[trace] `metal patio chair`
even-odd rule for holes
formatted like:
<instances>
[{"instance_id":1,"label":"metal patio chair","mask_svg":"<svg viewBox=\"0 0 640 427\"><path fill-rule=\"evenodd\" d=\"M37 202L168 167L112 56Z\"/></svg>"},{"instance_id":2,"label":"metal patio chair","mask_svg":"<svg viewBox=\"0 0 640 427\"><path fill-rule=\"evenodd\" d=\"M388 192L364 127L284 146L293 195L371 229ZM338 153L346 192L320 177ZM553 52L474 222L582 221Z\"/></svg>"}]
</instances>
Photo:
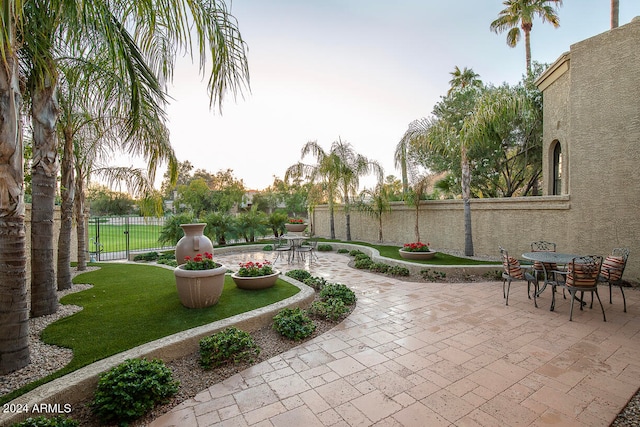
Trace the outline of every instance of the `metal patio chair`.
<instances>
[{"instance_id":1,"label":"metal patio chair","mask_svg":"<svg viewBox=\"0 0 640 427\"><path fill-rule=\"evenodd\" d=\"M598 281L602 283L608 283L609 288L610 304L612 303L612 286L619 286L622 294L625 314L627 312L626 305L626 300L623 288L622 278L630 251L626 248L614 248L611 254L604 259L599 276Z\"/></svg>"},{"instance_id":2,"label":"metal patio chair","mask_svg":"<svg viewBox=\"0 0 640 427\"><path fill-rule=\"evenodd\" d=\"M531 299L530 287L532 282L534 285L534 304L537 308L537 299L538 284L537 279L531 272L533 267L521 266L519 261L516 258L509 256L508 251L502 247L499 247L502 259L503 269L502 277L503 279L503 297L505 300L505 305L508 305L509 292L512 281L526 281L528 298Z\"/></svg>"}]
</instances>

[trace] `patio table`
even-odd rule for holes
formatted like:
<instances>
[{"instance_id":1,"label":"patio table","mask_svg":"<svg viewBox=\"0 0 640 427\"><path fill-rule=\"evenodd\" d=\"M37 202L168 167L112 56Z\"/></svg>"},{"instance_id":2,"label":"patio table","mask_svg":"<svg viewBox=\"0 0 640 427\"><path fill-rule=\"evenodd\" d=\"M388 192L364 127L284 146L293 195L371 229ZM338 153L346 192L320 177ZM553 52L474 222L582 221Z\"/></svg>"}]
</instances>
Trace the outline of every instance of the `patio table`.
<instances>
[{"instance_id":1,"label":"patio table","mask_svg":"<svg viewBox=\"0 0 640 427\"><path fill-rule=\"evenodd\" d=\"M281 236L281 237L289 241L291 245L292 250L291 259L292 259L297 255L299 260L300 259L300 255L296 248L300 246L303 240L305 240L307 237L303 235L289 234L285 234Z\"/></svg>"},{"instance_id":2,"label":"patio table","mask_svg":"<svg viewBox=\"0 0 640 427\"><path fill-rule=\"evenodd\" d=\"M548 251L536 251L532 252L526 252L522 254L522 258L533 261L537 261L542 263L545 269L546 277L553 272L546 272L546 268L545 264L565 265L571 262L575 258L579 257L582 255L563 253ZM546 288L549 280L545 280L542 287L536 294L538 297ZM550 310L553 311L553 305Z\"/></svg>"}]
</instances>

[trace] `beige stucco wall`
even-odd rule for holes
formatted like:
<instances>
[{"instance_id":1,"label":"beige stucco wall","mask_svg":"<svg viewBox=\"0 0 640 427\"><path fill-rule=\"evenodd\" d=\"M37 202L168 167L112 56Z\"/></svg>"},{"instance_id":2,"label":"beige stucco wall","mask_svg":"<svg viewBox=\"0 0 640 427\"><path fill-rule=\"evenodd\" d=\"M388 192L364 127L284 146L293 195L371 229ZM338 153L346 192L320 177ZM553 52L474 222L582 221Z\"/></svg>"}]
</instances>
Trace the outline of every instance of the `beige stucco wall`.
<instances>
[{"instance_id":1,"label":"beige stucco wall","mask_svg":"<svg viewBox=\"0 0 640 427\"><path fill-rule=\"evenodd\" d=\"M501 199L475 199L471 201L473 240L476 255L498 256L498 245L506 247L512 254L518 255L527 250L533 240L546 240L557 242L559 252L608 255L613 247L628 247L631 251L625 275L626 280L640 281L640 154L640 19L636 18L631 23L575 44L538 81L544 97L543 173L545 196ZM420 240L430 242L435 249L441 248L463 251L464 241L463 204L458 200L424 202L420 214ZM397 245L414 240L414 210L404 205L395 203L392 213L383 219L384 241ZM352 239L376 242L378 227L374 219L353 211L351 222ZM562 144L563 160L563 195L551 197L553 145L556 140ZM326 205L314 209L313 217L315 234L329 237L329 222ZM345 218L339 208L335 217L337 238L345 239Z\"/></svg>"}]
</instances>

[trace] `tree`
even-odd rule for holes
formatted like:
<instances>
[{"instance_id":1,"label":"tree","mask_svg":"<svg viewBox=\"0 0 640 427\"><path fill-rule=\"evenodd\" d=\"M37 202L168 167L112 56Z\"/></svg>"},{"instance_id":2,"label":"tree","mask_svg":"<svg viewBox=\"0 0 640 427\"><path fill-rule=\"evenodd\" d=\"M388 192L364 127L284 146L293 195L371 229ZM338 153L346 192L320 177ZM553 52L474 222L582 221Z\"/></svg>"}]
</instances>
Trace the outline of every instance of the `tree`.
<instances>
[{"instance_id":1,"label":"tree","mask_svg":"<svg viewBox=\"0 0 640 427\"><path fill-rule=\"evenodd\" d=\"M216 241L220 245L227 245L227 240L233 232L235 234L236 222L234 217L228 213L224 212L210 212L205 216L204 220L207 224L205 231L206 236L210 238L212 241Z\"/></svg>"},{"instance_id":2,"label":"tree","mask_svg":"<svg viewBox=\"0 0 640 427\"><path fill-rule=\"evenodd\" d=\"M318 181L322 183L322 192L326 194L330 218L330 233L331 239L335 239L335 230L334 207L337 188L339 171L338 162L334 153L326 153L316 141L309 141L302 147L301 154L301 159L310 154L315 157L316 164L306 164L299 162L289 167L285 173L285 181L292 179L307 178L312 185ZM317 190L313 193L315 198L319 194Z\"/></svg>"},{"instance_id":3,"label":"tree","mask_svg":"<svg viewBox=\"0 0 640 427\"><path fill-rule=\"evenodd\" d=\"M254 242L256 236L265 236L268 229L268 218L266 214L255 207L252 207L249 211L238 214L236 218L236 230L238 234L244 238L246 242Z\"/></svg>"},{"instance_id":4,"label":"tree","mask_svg":"<svg viewBox=\"0 0 640 427\"><path fill-rule=\"evenodd\" d=\"M364 156L355 152L350 144L339 140L332 144L331 153L334 160L334 166L337 171L338 186L341 190L344 208L346 224L346 240L351 241L350 216L350 209L351 201L357 193L359 185L359 178L372 173L376 175L378 182L382 182L384 175L383 169L376 161L370 160Z\"/></svg>"},{"instance_id":5,"label":"tree","mask_svg":"<svg viewBox=\"0 0 640 427\"><path fill-rule=\"evenodd\" d=\"M447 94L449 95L453 90L458 89L463 89L467 87L467 86L480 87L482 86L482 81L478 77L480 76L472 70L466 67L462 70L457 66L455 66L454 71L449 73L452 75L452 79L449 82L450 88Z\"/></svg>"},{"instance_id":6,"label":"tree","mask_svg":"<svg viewBox=\"0 0 640 427\"><path fill-rule=\"evenodd\" d=\"M21 368L31 363L28 342L28 318L26 276L26 253L23 154L22 130L20 116L22 101L19 80L19 65L17 56L19 45L16 35L16 25L24 19L20 1L4 0L0 17L2 30L0 34L0 122L0 261L0 330L0 376Z\"/></svg>"},{"instance_id":7,"label":"tree","mask_svg":"<svg viewBox=\"0 0 640 427\"><path fill-rule=\"evenodd\" d=\"M490 24L490 29L497 33L501 33L507 30L507 45L514 48L521 39L521 28L524 33L526 61L526 69L528 73L531 69L531 56L530 35L533 25L533 19L537 16L541 18L543 22L550 22L555 28L559 28L559 19L554 8L550 4L562 5L562 0L505 0L502 4L506 7L499 14L498 18Z\"/></svg>"},{"instance_id":8,"label":"tree","mask_svg":"<svg viewBox=\"0 0 640 427\"><path fill-rule=\"evenodd\" d=\"M360 193L360 200L356 205L356 209L373 217L378 221L378 240L381 244L383 241L383 217L385 213L391 212L390 198L391 196L391 190L388 184L380 182L372 190L366 189Z\"/></svg>"},{"instance_id":9,"label":"tree","mask_svg":"<svg viewBox=\"0 0 640 427\"><path fill-rule=\"evenodd\" d=\"M618 27L619 23L619 0L611 0L611 14L610 19L611 25L611 29L616 28Z\"/></svg>"}]
</instances>

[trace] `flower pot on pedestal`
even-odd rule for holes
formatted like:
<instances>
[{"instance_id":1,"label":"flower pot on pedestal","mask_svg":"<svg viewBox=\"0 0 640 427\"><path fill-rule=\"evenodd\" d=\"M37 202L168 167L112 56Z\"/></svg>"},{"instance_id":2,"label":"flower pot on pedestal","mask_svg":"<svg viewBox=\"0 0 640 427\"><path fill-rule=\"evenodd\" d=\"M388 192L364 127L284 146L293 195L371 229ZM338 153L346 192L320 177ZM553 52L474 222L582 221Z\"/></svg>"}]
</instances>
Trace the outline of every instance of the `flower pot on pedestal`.
<instances>
[{"instance_id":1,"label":"flower pot on pedestal","mask_svg":"<svg viewBox=\"0 0 640 427\"><path fill-rule=\"evenodd\" d=\"M217 268L202 270L184 270L182 264L174 269L178 294L181 303L188 308L202 308L211 306L217 303L223 291L225 275L227 269L224 265Z\"/></svg>"},{"instance_id":2,"label":"flower pot on pedestal","mask_svg":"<svg viewBox=\"0 0 640 427\"><path fill-rule=\"evenodd\" d=\"M307 225L306 223L299 224L297 223L293 224L287 223L286 222L285 227L289 232L302 232L306 229Z\"/></svg>"},{"instance_id":3,"label":"flower pot on pedestal","mask_svg":"<svg viewBox=\"0 0 640 427\"><path fill-rule=\"evenodd\" d=\"M277 280L281 272L277 270L272 270L275 271L271 274L262 276L246 277L242 277L237 275L237 273L233 273L231 276L235 283L238 288L250 290L263 289L268 288L273 286Z\"/></svg>"},{"instance_id":4,"label":"flower pot on pedestal","mask_svg":"<svg viewBox=\"0 0 640 427\"><path fill-rule=\"evenodd\" d=\"M209 238L203 235L203 233L206 223L195 223L191 224L181 224L180 226L186 234L177 242L175 252L176 261L180 264L184 262L186 256L194 257L199 253L213 253L213 244Z\"/></svg>"},{"instance_id":5,"label":"flower pot on pedestal","mask_svg":"<svg viewBox=\"0 0 640 427\"><path fill-rule=\"evenodd\" d=\"M427 260L431 259L435 256L437 252L435 251L421 252L417 252L405 251L401 249L399 251L400 256L404 259L415 260Z\"/></svg>"}]
</instances>

